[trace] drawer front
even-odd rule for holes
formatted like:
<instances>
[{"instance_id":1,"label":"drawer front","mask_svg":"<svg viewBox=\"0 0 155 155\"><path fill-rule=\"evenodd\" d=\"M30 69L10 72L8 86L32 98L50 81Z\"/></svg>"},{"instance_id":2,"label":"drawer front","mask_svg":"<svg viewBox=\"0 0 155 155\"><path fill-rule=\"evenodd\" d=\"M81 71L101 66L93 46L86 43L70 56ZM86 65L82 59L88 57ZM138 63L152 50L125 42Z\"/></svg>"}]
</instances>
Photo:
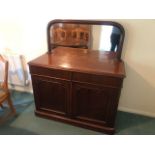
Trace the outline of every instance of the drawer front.
<instances>
[{"instance_id":1,"label":"drawer front","mask_svg":"<svg viewBox=\"0 0 155 155\"><path fill-rule=\"evenodd\" d=\"M92 74L82 73L73 72L72 75L72 80L76 82L81 82L94 84L106 86L116 87L120 87L122 86L123 78L113 77L106 76L102 75L96 75Z\"/></svg>"},{"instance_id":2,"label":"drawer front","mask_svg":"<svg viewBox=\"0 0 155 155\"><path fill-rule=\"evenodd\" d=\"M54 69L49 68L45 68L37 66L30 66L30 73L33 74L47 76L56 78L63 79L71 80L71 73L67 71Z\"/></svg>"}]
</instances>

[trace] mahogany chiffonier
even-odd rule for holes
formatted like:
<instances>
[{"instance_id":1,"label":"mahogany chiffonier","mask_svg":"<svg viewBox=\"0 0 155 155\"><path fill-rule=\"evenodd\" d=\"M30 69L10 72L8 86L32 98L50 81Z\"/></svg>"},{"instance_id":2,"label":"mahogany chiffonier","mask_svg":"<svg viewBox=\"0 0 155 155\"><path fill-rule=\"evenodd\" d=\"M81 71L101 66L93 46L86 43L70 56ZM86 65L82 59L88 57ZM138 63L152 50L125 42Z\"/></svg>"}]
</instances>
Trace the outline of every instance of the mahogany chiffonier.
<instances>
[{"instance_id":1,"label":"mahogany chiffonier","mask_svg":"<svg viewBox=\"0 0 155 155\"><path fill-rule=\"evenodd\" d=\"M48 52L29 62L29 66L32 80L35 103L36 108L34 113L38 116L60 121L85 128L109 134L113 134L115 131L115 119L120 95L124 77L125 77L125 69L123 61L121 59L121 55L124 38L124 28L119 23L108 21L97 21L75 20L54 20L49 23L47 28L48 44Z\"/></svg>"}]
</instances>

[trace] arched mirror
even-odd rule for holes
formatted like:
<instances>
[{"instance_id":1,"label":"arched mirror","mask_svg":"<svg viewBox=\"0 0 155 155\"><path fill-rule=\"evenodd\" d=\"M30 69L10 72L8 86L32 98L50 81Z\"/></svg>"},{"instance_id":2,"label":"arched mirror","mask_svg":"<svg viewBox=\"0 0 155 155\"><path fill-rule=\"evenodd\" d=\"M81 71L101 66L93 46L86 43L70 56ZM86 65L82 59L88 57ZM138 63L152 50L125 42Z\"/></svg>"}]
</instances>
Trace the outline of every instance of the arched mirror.
<instances>
[{"instance_id":1,"label":"arched mirror","mask_svg":"<svg viewBox=\"0 0 155 155\"><path fill-rule=\"evenodd\" d=\"M101 52L109 53L111 52L116 53L116 57L120 60L121 55L124 38L125 33L124 30L123 26L118 23L110 21L98 21L78 20L52 20L48 25L47 33L48 39L48 49L50 53L54 47L61 46L77 48L83 48L93 50L97 50Z\"/></svg>"}]
</instances>

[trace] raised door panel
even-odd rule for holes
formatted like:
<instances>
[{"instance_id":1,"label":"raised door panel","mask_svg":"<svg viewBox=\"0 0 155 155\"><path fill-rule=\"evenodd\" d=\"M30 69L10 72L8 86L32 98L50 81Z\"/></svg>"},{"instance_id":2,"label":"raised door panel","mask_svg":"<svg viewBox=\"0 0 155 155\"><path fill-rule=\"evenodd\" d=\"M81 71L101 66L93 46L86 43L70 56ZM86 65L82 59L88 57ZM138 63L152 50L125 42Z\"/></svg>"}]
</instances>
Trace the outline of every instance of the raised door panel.
<instances>
[{"instance_id":1,"label":"raised door panel","mask_svg":"<svg viewBox=\"0 0 155 155\"><path fill-rule=\"evenodd\" d=\"M33 87L34 91L35 101L37 110L42 110L51 113L55 114L66 115L68 111L68 107L67 109L69 102L69 86L70 86L68 82L60 80L49 78L46 77L46 78L36 76L32 76Z\"/></svg>"},{"instance_id":2,"label":"raised door panel","mask_svg":"<svg viewBox=\"0 0 155 155\"><path fill-rule=\"evenodd\" d=\"M96 85L82 84L74 83L73 86L73 114L75 117L76 118L81 120L84 121L92 123L96 123L101 125L105 125L105 124L110 126L112 125L111 122L112 122L114 118L115 110L114 110L117 106L117 99L118 95L116 90L111 88L106 87L94 86Z\"/></svg>"}]
</instances>

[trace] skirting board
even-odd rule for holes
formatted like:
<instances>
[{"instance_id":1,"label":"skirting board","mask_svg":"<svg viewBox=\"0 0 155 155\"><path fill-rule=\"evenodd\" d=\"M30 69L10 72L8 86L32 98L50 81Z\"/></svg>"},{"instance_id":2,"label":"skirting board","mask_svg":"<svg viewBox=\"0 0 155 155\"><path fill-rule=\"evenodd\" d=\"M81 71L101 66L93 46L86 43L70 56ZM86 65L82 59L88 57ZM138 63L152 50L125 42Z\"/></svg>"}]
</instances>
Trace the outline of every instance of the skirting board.
<instances>
[{"instance_id":1,"label":"skirting board","mask_svg":"<svg viewBox=\"0 0 155 155\"><path fill-rule=\"evenodd\" d=\"M155 118L155 113L147 112L140 110L132 109L124 107L119 107L118 110L121 111L131 113L137 114L141 115Z\"/></svg>"},{"instance_id":2,"label":"skirting board","mask_svg":"<svg viewBox=\"0 0 155 155\"><path fill-rule=\"evenodd\" d=\"M22 92L26 92L33 93L32 86L31 85L23 87L21 86L10 86L9 84L9 89L12 90L21 91Z\"/></svg>"}]
</instances>

